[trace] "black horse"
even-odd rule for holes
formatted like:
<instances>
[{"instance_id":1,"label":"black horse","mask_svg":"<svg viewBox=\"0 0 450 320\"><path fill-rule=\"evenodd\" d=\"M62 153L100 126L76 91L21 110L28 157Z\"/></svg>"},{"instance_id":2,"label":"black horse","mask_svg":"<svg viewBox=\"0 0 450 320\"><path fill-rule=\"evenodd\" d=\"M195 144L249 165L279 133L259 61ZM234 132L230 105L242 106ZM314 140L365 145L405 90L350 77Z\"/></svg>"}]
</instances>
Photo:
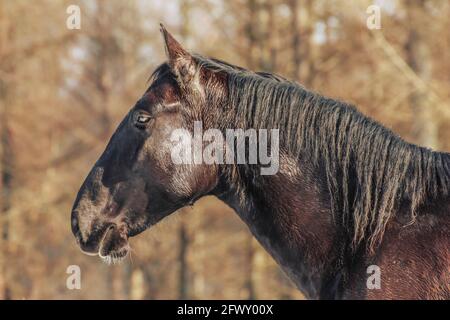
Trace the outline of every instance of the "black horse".
<instances>
[{"instance_id":1,"label":"black horse","mask_svg":"<svg viewBox=\"0 0 450 320\"><path fill-rule=\"evenodd\" d=\"M142 232L168 215L206 195L214 195L233 208L255 236L309 299L450 299L450 154L431 150L408 143L376 122L361 114L351 105L321 96L277 75L249 71L215 59L189 54L162 26L168 60L154 72L148 89L120 124L101 157L94 166L80 189L73 208L71 220L72 230L82 250L110 261L119 260L128 254L128 238ZM261 175L260 164L175 164L170 157L174 142L170 134L181 127L192 133L195 121L201 121L203 129L214 128L224 132L228 129L279 129L279 171L273 175ZM372 270L379 271L379 284L371 285Z\"/></svg>"}]
</instances>

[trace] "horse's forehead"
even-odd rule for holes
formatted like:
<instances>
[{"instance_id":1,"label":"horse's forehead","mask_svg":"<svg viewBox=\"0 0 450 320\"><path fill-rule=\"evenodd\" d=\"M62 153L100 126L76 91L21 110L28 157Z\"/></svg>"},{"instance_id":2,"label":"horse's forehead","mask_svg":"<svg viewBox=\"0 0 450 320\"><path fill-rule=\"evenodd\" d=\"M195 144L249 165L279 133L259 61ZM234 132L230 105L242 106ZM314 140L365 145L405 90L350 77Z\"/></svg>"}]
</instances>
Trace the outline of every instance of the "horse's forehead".
<instances>
[{"instance_id":1,"label":"horse's forehead","mask_svg":"<svg viewBox=\"0 0 450 320\"><path fill-rule=\"evenodd\" d=\"M179 101L180 97L180 92L175 82L168 79L162 79L162 80L154 83L146 92L143 97L147 102L151 104L162 103L162 102L167 103L171 103Z\"/></svg>"}]
</instances>

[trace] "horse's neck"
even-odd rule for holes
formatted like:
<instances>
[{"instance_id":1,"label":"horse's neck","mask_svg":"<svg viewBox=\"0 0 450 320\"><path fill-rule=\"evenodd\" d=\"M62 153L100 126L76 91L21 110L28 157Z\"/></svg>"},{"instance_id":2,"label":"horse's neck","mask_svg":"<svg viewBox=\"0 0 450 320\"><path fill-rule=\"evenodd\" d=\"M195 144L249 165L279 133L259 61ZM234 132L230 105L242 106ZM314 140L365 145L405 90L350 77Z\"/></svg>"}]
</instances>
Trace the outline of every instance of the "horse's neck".
<instances>
[{"instance_id":1,"label":"horse's neck","mask_svg":"<svg viewBox=\"0 0 450 320\"><path fill-rule=\"evenodd\" d=\"M284 157L280 157L280 170L277 175L272 176L246 177L241 176L241 180L253 181L238 192L233 184L226 186L230 188L218 196L235 210L261 244L283 268L299 288L303 292L310 298L317 298L321 297L332 298L336 291L332 287L336 285L340 270L340 263L344 246L344 237L333 221L330 209L330 202L324 180L319 173L303 164L299 164L291 159Z\"/></svg>"}]
</instances>

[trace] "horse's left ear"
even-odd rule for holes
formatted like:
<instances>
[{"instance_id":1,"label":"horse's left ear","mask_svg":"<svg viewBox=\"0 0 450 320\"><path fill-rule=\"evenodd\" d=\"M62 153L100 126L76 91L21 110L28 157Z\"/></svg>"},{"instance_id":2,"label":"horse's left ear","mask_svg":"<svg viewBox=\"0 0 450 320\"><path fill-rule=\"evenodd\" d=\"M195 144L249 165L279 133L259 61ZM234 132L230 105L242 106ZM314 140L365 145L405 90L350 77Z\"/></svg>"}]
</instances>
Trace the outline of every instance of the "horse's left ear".
<instances>
[{"instance_id":1,"label":"horse's left ear","mask_svg":"<svg viewBox=\"0 0 450 320\"><path fill-rule=\"evenodd\" d=\"M196 65L192 55L187 52L181 45L165 28L163 24L160 24L161 28L161 32L163 36L165 44L166 54L169 61L169 64L175 74L181 82L185 85L191 81L194 77L196 72Z\"/></svg>"}]
</instances>

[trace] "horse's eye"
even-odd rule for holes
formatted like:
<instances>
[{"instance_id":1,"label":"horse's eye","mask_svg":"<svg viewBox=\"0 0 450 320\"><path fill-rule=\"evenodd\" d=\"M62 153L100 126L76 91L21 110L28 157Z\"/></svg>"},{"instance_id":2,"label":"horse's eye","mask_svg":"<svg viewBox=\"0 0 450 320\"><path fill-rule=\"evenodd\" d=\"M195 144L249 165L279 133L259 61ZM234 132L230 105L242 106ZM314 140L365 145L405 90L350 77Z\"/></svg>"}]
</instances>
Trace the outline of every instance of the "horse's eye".
<instances>
[{"instance_id":1,"label":"horse's eye","mask_svg":"<svg viewBox=\"0 0 450 320\"><path fill-rule=\"evenodd\" d=\"M135 123L137 127L141 128L150 121L151 117L148 115L142 114L138 114L135 119Z\"/></svg>"},{"instance_id":2,"label":"horse's eye","mask_svg":"<svg viewBox=\"0 0 450 320\"><path fill-rule=\"evenodd\" d=\"M137 122L140 123L147 123L150 119L150 117L149 116L141 115L139 117L138 115Z\"/></svg>"}]
</instances>

